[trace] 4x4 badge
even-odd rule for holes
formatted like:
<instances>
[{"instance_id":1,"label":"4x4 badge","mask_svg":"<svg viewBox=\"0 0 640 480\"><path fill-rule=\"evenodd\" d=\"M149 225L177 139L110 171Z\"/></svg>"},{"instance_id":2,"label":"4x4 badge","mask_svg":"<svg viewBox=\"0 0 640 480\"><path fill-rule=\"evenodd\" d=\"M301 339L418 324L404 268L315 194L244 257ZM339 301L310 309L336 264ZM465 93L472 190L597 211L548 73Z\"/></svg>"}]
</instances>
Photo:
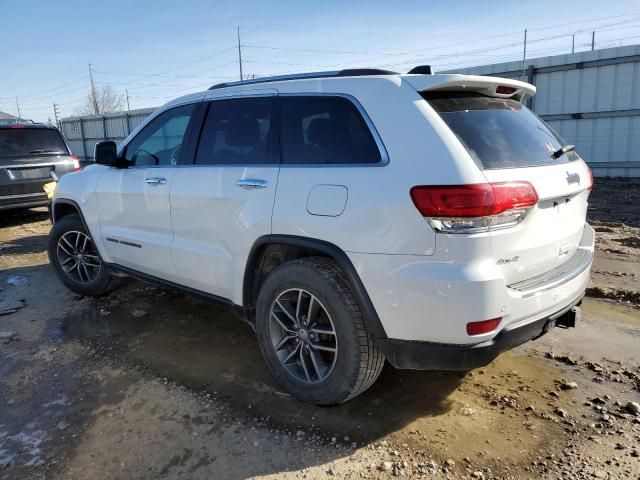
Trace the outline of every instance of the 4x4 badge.
<instances>
[{"instance_id":1,"label":"4x4 badge","mask_svg":"<svg viewBox=\"0 0 640 480\"><path fill-rule=\"evenodd\" d=\"M580 184L580 175L577 173L572 173L566 172L567 174L567 180L568 184L570 184L575 183Z\"/></svg>"}]
</instances>

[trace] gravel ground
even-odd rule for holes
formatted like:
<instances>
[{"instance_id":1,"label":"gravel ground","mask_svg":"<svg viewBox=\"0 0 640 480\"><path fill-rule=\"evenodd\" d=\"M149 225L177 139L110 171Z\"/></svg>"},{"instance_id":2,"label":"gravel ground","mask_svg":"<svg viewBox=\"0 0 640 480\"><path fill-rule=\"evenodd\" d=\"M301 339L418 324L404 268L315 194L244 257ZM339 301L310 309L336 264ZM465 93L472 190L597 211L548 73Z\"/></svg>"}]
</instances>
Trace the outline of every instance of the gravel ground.
<instances>
[{"instance_id":1,"label":"gravel ground","mask_svg":"<svg viewBox=\"0 0 640 480\"><path fill-rule=\"evenodd\" d=\"M268 375L251 330L221 306L127 279L112 293L97 300L75 296L61 286L46 263L45 242L50 227L44 211L2 215L0 227L0 479L285 478L640 478L640 313L640 246L640 182L597 179L588 216L598 232L593 278L577 329L558 330L501 356L488 367L467 373L397 371L387 365L374 388L345 405L321 409L302 404L284 393Z\"/></svg>"}]
</instances>

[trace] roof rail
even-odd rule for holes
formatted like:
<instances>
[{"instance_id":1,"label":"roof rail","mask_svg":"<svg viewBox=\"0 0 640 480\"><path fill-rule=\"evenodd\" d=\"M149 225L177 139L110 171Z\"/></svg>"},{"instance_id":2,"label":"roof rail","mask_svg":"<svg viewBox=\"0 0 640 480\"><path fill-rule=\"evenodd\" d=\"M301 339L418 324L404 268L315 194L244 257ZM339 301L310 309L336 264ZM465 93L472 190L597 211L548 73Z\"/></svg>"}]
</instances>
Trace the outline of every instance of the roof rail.
<instances>
[{"instance_id":1,"label":"roof rail","mask_svg":"<svg viewBox=\"0 0 640 480\"><path fill-rule=\"evenodd\" d=\"M221 83L211 86L208 90L237 86L265 83L288 80L322 78L353 76L384 75L393 75L398 73L396 72L381 69L365 68L360 69L345 69L336 71L314 72L276 76L266 77L255 79Z\"/></svg>"}]
</instances>

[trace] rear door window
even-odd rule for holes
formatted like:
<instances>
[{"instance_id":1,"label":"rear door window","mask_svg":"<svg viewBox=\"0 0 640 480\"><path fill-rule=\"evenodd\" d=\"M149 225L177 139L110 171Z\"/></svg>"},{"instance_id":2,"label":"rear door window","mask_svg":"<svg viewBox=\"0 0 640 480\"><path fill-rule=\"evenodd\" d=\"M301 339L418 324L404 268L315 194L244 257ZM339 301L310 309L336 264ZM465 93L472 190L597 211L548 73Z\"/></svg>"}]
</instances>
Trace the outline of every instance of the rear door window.
<instances>
[{"instance_id":1,"label":"rear door window","mask_svg":"<svg viewBox=\"0 0 640 480\"><path fill-rule=\"evenodd\" d=\"M249 97L243 98L211 101L209 110L205 120L196 156L196 164L204 165L211 164L215 165L222 164L253 164L278 163L277 155L271 155L271 148L273 136L276 132L274 125L272 113L273 109L274 97Z\"/></svg>"},{"instance_id":2,"label":"rear door window","mask_svg":"<svg viewBox=\"0 0 640 480\"><path fill-rule=\"evenodd\" d=\"M568 143L557 132L517 100L495 98L482 95L450 92L434 93L424 92L423 96L436 111L457 137L481 169L498 169L537 166L570 162L580 157L574 152L570 152L555 159L552 154Z\"/></svg>"},{"instance_id":3,"label":"rear door window","mask_svg":"<svg viewBox=\"0 0 640 480\"><path fill-rule=\"evenodd\" d=\"M330 164L377 163L381 162L381 153L367 124L355 105L347 98L335 96L280 96L282 135L282 161L286 164Z\"/></svg>"},{"instance_id":4,"label":"rear door window","mask_svg":"<svg viewBox=\"0 0 640 480\"><path fill-rule=\"evenodd\" d=\"M0 129L0 157L23 157L43 155L68 155L69 153L65 143L57 130L44 128L13 127Z\"/></svg>"}]
</instances>

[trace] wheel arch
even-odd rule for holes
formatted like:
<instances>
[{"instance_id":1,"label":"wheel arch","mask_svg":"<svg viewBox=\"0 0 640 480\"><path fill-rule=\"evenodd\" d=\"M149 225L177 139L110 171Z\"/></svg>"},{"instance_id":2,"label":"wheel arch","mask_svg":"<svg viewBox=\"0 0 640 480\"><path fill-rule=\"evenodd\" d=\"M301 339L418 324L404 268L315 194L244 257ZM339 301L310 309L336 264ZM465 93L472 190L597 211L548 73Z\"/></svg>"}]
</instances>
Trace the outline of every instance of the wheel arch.
<instances>
[{"instance_id":1,"label":"wheel arch","mask_svg":"<svg viewBox=\"0 0 640 480\"><path fill-rule=\"evenodd\" d=\"M89 232L88 227L81 210L79 206L75 201L68 199L61 198L55 200L52 205L51 210L51 219L53 224L60 219L68 215L77 214L80 218L85 228Z\"/></svg>"},{"instance_id":2,"label":"wheel arch","mask_svg":"<svg viewBox=\"0 0 640 480\"><path fill-rule=\"evenodd\" d=\"M310 256L324 256L333 259L344 274L358 303L362 309L367 325L374 338L379 339L387 338L384 328L361 279L351 261L344 251L334 244L322 240L291 235L272 234L257 238L250 251L244 271L242 298L245 315L249 320L253 321L256 302L260 286L268 275L274 268L287 261Z\"/></svg>"}]
</instances>

